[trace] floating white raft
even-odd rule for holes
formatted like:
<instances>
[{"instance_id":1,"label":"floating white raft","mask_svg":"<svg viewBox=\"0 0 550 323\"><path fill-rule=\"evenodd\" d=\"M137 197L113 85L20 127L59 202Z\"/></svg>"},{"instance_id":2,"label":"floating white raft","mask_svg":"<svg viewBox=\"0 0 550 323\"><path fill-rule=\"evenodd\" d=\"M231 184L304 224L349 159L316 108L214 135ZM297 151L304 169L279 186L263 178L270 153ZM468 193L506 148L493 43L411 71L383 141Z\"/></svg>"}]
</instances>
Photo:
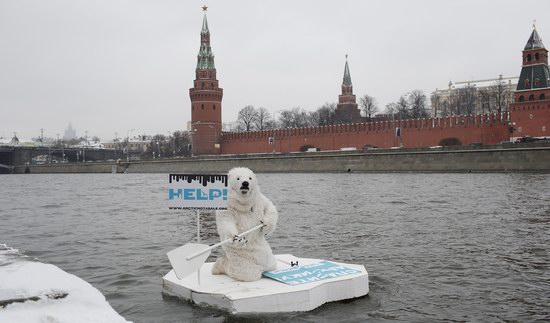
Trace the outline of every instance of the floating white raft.
<instances>
[{"instance_id":1,"label":"floating white raft","mask_svg":"<svg viewBox=\"0 0 550 323\"><path fill-rule=\"evenodd\" d=\"M180 280L176 276L173 270L163 277L164 293L191 301L200 305L210 305L234 313L263 313L303 311L310 311L328 302L336 301L360 297L368 294L369 290L368 274L363 265L332 262L357 271L357 273L296 285L289 285L270 278L263 277L259 280L254 282L243 282L235 280L226 275L211 275L212 263L205 263L200 270L200 284L198 284L197 273L191 274ZM289 254L275 256L278 261L278 271L290 267L290 263L298 261L300 266L315 264L324 261L319 259L297 258Z\"/></svg>"}]
</instances>

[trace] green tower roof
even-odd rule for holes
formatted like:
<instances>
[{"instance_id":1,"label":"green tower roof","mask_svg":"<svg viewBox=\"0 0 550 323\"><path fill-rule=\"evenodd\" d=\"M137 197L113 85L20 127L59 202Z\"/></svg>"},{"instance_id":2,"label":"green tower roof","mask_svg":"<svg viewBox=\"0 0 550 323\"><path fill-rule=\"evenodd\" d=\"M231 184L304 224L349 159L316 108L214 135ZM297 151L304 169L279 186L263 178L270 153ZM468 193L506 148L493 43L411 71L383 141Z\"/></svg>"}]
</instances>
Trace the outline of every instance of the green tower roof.
<instances>
[{"instance_id":1,"label":"green tower roof","mask_svg":"<svg viewBox=\"0 0 550 323\"><path fill-rule=\"evenodd\" d=\"M206 12L205 12L203 20L202 28L201 33L201 44L198 56L197 65L196 69L215 69L214 56L211 49L210 42L210 34L207 21Z\"/></svg>"},{"instance_id":2,"label":"green tower roof","mask_svg":"<svg viewBox=\"0 0 550 323\"><path fill-rule=\"evenodd\" d=\"M539 49L545 48L542 42L542 40L540 36L538 34L535 27L534 29L533 27L533 31L530 37L525 46L524 50Z\"/></svg>"}]
</instances>

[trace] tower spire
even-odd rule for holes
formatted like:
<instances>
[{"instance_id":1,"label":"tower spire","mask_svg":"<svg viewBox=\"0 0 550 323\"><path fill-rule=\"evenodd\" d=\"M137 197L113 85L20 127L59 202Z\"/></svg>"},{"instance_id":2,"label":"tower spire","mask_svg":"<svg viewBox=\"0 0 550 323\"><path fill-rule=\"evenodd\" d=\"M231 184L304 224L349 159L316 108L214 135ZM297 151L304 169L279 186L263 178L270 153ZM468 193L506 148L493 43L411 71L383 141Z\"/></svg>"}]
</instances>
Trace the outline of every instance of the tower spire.
<instances>
[{"instance_id":1,"label":"tower spire","mask_svg":"<svg viewBox=\"0 0 550 323\"><path fill-rule=\"evenodd\" d=\"M347 54L345 55L346 59L344 73L343 81L343 85L350 86L352 86L351 77L350 75L348 62L347 60L348 56Z\"/></svg>"},{"instance_id":2,"label":"tower spire","mask_svg":"<svg viewBox=\"0 0 550 323\"><path fill-rule=\"evenodd\" d=\"M209 33L208 26L208 24L206 14L208 8L207 6L203 6L202 8L204 13L202 29L201 33Z\"/></svg>"},{"instance_id":3,"label":"tower spire","mask_svg":"<svg viewBox=\"0 0 550 323\"><path fill-rule=\"evenodd\" d=\"M207 6L202 7L204 13L203 22L201 32L201 44L198 56L197 65L197 70L201 69L202 70L208 69L212 70L215 69L214 56L211 49L210 42L210 34L208 26L207 18L206 14Z\"/></svg>"},{"instance_id":4,"label":"tower spire","mask_svg":"<svg viewBox=\"0 0 550 323\"><path fill-rule=\"evenodd\" d=\"M545 48L542 42L542 40L537 31L536 28L535 21L533 24L533 30L525 46L524 50L540 49Z\"/></svg>"}]
</instances>

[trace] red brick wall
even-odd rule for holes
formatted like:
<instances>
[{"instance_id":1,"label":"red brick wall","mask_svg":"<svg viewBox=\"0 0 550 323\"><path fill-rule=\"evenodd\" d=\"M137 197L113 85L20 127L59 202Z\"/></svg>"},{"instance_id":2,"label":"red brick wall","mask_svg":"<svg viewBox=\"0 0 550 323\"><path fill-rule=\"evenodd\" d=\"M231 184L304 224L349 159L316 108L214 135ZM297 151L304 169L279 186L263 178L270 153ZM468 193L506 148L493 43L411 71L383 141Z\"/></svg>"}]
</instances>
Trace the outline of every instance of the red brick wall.
<instances>
[{"instance_id":1,"label":"red brick wall","mask_svg":"<svg viewBox=\"0 0 550 323\"><path fill-rule=\"evenodd\" d=\"M509 106L511 117L511 122L516 123L516 132L512 135L515 137L529 136L538 137L550 137L550 100L544 100L542 101L534 101L519 103L513 103Z\"/></svg>"},{"instance_id":2,"label":"red brick wall","mask_svg":"<svg viewBox=\"0 0 550 323\"><path fill-rule=\"evenodd\" d=\"M422 147L427 147L439 145L441 140L448 138L457 138L464 145L479 142L485 144L495 144L499 142L509 140L509 134L506 116L494 115L463 116L395 121L395 125L390 121L327 126L320 127L287 129L234 133L224 133L222 139L221 154L263 153L299 151L302 146L309 145L323 150L338 150L345 147L354 147L361 150L367 144L382 148L387 148L401 145L395 134L395 127L401 127L403 147L411 148ZM269 137L275 138L273 144L269 144Z\"/></svg>"}]
</instances>

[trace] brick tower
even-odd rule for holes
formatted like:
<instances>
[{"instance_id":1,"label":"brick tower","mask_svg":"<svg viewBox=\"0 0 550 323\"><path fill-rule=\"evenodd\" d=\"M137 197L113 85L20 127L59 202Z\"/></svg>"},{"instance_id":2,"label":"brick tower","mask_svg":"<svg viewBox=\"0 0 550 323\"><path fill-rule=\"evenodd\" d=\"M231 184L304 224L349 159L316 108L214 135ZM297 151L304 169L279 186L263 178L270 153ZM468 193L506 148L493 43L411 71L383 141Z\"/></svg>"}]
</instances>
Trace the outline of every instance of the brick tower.
<instances>
[{"instance_id":1,"label":"brick tower","mask_svg":"<svg viewBox=\"0 0 550 323\"><path fill-rule=\"evenodd\" d=\"M343 93L339 97L339 102L336 107L335 118L337 123L357 123L362 122L362 118L360 114L360 111L356 102L356 97L353 93L353 86L351 80L347 58L346 54L346 60L344 72L343 82L341 88Z\"/></svg>"},{"instance_id":2,"label":"brick tower","mask_svg":"<svg viewBox=\"0 0 550 323\"><path fill-rule=\"evenodd\" d=\"M514 103L510 104L509 109L511 116L512 125L511 130L512 137L533 136L550 136L550 85L549 81L550 75L550 71L548 65L548 51L544 46L534 25L533 30L524 48L522 58L523 58L522 67L516 91L514 94Z\"/></svg>"},{"instance_id":3,"label":"brick tower","mask_svg":"<svg viewBox=\"0 0 550 323\"><path fill-rule=\"evenodd\" d=\"M222 120L221 103L223 95L223 89L219 88L214 61L214 56L211 49L210 42L210 34L207 21L206 13L207 7L203 7L204 15L201 33L201 44L198 56L196 70L196 78L194 81L194 87L189 90L192 108L191 115L192 149L193 155L208 155L220 153L220 146L222 126Z\"/></svg>"}]
</instances>

